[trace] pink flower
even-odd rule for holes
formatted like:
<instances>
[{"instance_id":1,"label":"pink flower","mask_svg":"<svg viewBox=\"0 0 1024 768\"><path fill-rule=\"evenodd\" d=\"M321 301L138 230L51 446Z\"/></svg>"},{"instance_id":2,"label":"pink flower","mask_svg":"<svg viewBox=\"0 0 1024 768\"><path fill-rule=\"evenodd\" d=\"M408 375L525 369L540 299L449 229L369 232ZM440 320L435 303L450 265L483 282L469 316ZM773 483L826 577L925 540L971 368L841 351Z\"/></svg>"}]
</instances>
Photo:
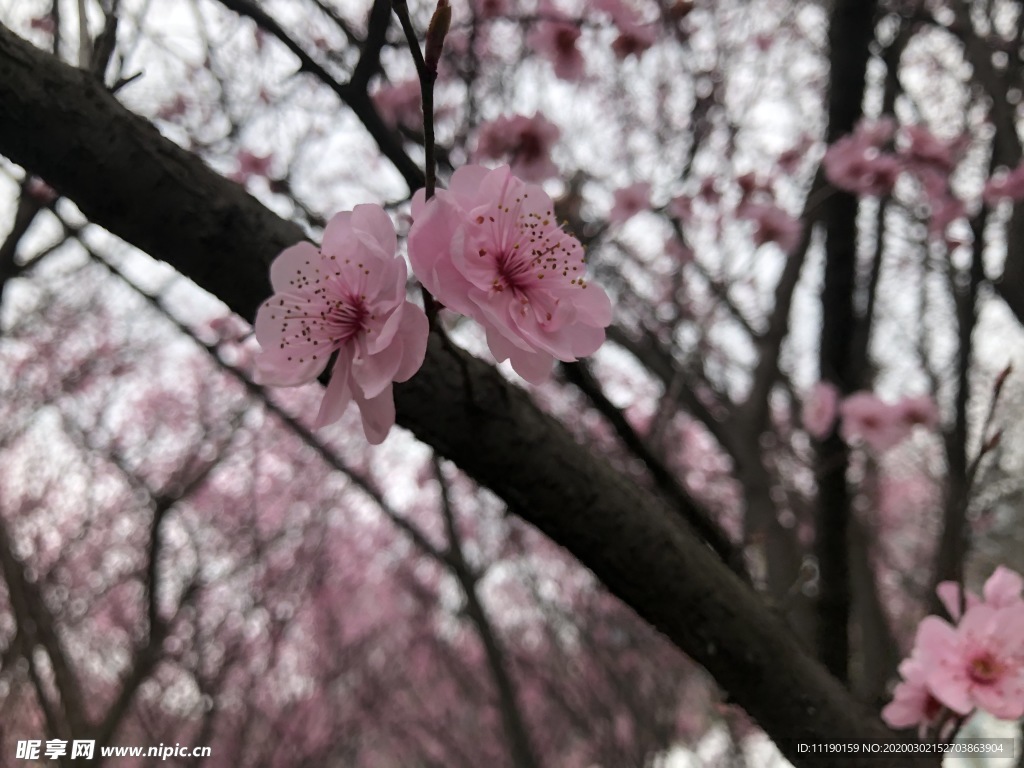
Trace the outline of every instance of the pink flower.
<instances>
[{"instance_id":1,"label":"pink flower","mask_svg":"<svg viewBox=\"0 0 1024 768\"><path fill-rule=\"evenodd\" d=\"M919 626L916 647L927 670L926 682L935 697L946 706L962 715L968 714L977 706L998 718L1014 720L1024 714L1024 602L1003 608L998 608L985 604L978 604L968 608L957 627L935 616L927 616Z\"/></svg>"},{"instance_id":2,"label":"pink flower","mask_svg":"<svg viewBox=\"0 0 1024 768\"><path fill-rule=\"evenodd\" d=\"M473 165L462 167L453 174L449 190L441 190L426 203L421 190L413 199L413 224L409 237L409 252L414 272L426 288L446 307L475 319L484 326L490 350L498 362L509 359L517 373L531 383L540 383L548 377L554 359L570 362L595 352L604 340L604 329L611 321L611 304L602 287L587 283L583 248L575 238L562 231L555 219L551 198L537 185L527 184L512 175L507 165L494 170Z\"/></svg>"},{"instance_id":3,"label":"pink flower","mask_svg":"<svg viewBox=\"0 0 1024 768\"><path fill-rule=\"evenodd\" d=\"M1024 162L1009 171L1001 171L996 173L986 182L983 192L983 199L990 205L994 205L1007 198L1016 201L1024 199Z\"/></svg>"},{"instance_id":4,"label":"pink flower","mask_svg":"<svg viewBox=\"0 0 1024 768\"><path fill-rule=\"evenodd\" d=\"M613 223L623 223L638 213L650 208L651 185L646 182L638 182L614 191L614 204L608 216L608 220Z\"/></svg>"},{"instance_id":5,"label":"pink flower","mask_svg":"<svg viewBox=\"0 0 1024 768\"><path fill-rule=\"evenodd\" d=\"M1023 601L1024 581L1019 573L1003 566L998 566L986 581L983 588L984 601L972 592L966 590L963 601L967 609L983 603L995 608L1005 608L1019 604ZM943 581L935 589L950 616L956 621L961 618L961 589L959 583L952 581Z\"/></svg>"},{"instance_id":6,"label":"pink flower","mask_svg":"<svg viewBox=\"0 0 1024 768\"><path fill-rule=\"evenodd\" d=\"M271 281L275 293L258 310L254 331L263 349L256 361L257 382L277 386L296 386L313 381L324 370L332 353L338 355L314 427L320 428L339 419L352 399L360 410L364 432L371 444L381 444L396 419L391 382L408 380L423 364L429 327L423 310L406 300L407 264L396 256L397 240L392 221L379 205L360 205L350 212L338 213L326 226L321 250L306 242L284 250L271 265Z\"/></svg>"},{"instance_id":7,"label":"pink flower","mask_svg":"<svg viewBox=\"0 0 1024 768\"><path fill-rule=\"evenodd\" d=\"M820 440L829 434L835 421L838 411L839 391L831 382L820 381L815 384L803 405L802 420L804 427L811 436Z\"/></svg>"},{"instance_id":8,"label":"pink flower","mask_svg":"<svg viewBox=\"0 0 1024 768\"><path fill-rule=\"evenodd\" d=\"M266 177L269 173L270 167L273 160L273 154L258 155L244 149L239 151L236 157L239 168L228 177L240 184L245 184L252 176L261 176Z\"/></svg>"},{"instance_id":9,"label":"pink flower","mask_svg":"<svg viewBox=\"0 0 1024 768\"><path fill-rule=\"evenodd\" d=\"M585 59L576 44L581 34L579 26L547 3L543 3L539 10L540 20L527 36L527 43L536 53L550 61L556 76L566 81L576 81L582 78L585 68Z\"/></svg>"},{"instance_id":10,"label":"pink flower","mask_svg":"<svg viewBox=\"0 0 1024 768\"><path fill-rule=\"evenodd\" d=\"M900 416L895 407L882 401L871 392L859 392L851 395L844 400L839 408L841 419L840 433L845 441L850 443L860 440L877 453L881 453L895 446L908 436L909 428Z\"/></svg>"},{"instance_id":11,"label":"pink flower","mask_svg":"<svg viewBox=\"0 0 1024 768\"><path fill-rule=\"evenodd\" d=\"M774 242L787 254L793 252L799 243L803 228L801 222L788 214L776 205L767 203L748 203L743 207L742 215L755 223L755 227L753 239L755 244L759 246L769 242Z\"/></svg>"},{"instance_id":12,"label":"pink flower","mask_svg":"<svg viewBox=\"0 0 1024 768\"><path fill-rule=\"evenodd\" d=\"M892 154L882 153L881 148L891 139L894 129L892 121L862 121L853 133L836 141L826 152L823 162L827 178L836 187L856 194L872 196L883 196L890 193L904 167Z\"/></svg>"},{"instance_id":13,"label":"pink flower","mask_svg":"<svg viewBox=\"0 0 1024 768\"><path fill-rule=\"evenodd\" d=\"M688 264L694 260L694 255L693 250L673 234L665 240L664 247L665 253L671 256L675 261L681 265Z\"/></svg>"},{"instance_id":14,"label":"pink flower","mask_svg":"<svg viewBox=\"0 0 1024 768\"><path fill-rule=\"evenodd\" d=\"M481 21L508 16L511 11L511 5L510 0L473 0L472 5L476 18Z\"/></svg>"},{"instance_id":15,"label":"pink flower","mask_svg":"<svg viewBox=\"0 0 1024 768\"><path fill-rule=\"evenodd\" d=\"M881 715L886 724L895 729L903 729L917 725L919 729L919 737L924 738L927 729L938 724L944 711L944 706L932 693L927 684L928 670L919 659L913 657L903 661L898 668L903 681L894 688L892 701L882 709Z\"/></svg>"},{"instance_id":16,"label":"pink flower","mask_svg":"<svg viewBox=\"0 0 1024 768\"><path fill-rule=\"evenodd\" d=\"M380 86L372 95L372 99L383 120L390 126L415 130L422 126L421 93L418 79L410 79L398 83Z\"/></svg>"},{"instance_id":17,"label":"pink flower","mask_svg":"<svg viewBox=\"0 0 1024 768\"><path fill-rule=\"evenodd\" d=\"M917 125L905 126L901 131L904 141L900 148L900 154L906 157L909 166L915 171L921 167L929 167L947 177L956 166L960 155L966 147L964 140L944 141L938 138L925 127Z\"/></svg>"},{"instance_id":18,"label":"pink flower","mask_svg":"<svg viewBox=\"0 0 1024 768\"><path fill-rule=\"evenodd\" d=\"M484 158L497 159L509 158L513 174L527 181L539 182L558 174L558 169L549 156L551 149L560 136L560 129L538 112L532 118L521 115L504 116L484 123L480 126L474 159Z\"/></svg>"},{"instance_id":19,"label":"pink flower","mask_svg":"<svg viewBox=\"0 0 1024 768\"><path fill-rule=\"evenodd\" d=\"M672 199L667 206L669 213L684 222L689 222L693 215L693 198L687 195L680 195Z\"/></svg>"},{"instance_id":20,"label":"pink flower","mask_svg":"<svg viewBox=\"0 0 1024 768\"><path fill-rule=\"evenodd\" d=\"M927 395L912 397L904 397L897 403L896 408L900 419L909 427L920 425L932 430L937 426L939 419L938 409L933 399Z\"/></svg>"},{"instance_id":21,"label":"pink flower","mask_svg":"<svg viewBox=\"0 0 1024 768\"><path fill-rule=\"evenodd\" d=\"M620 34L612 43L612 49L618 59L623 60L632 55L638 58L656 43L658 38L657 30L654 26L630 20L618 24Z\"/></svg>"}]
</instances>

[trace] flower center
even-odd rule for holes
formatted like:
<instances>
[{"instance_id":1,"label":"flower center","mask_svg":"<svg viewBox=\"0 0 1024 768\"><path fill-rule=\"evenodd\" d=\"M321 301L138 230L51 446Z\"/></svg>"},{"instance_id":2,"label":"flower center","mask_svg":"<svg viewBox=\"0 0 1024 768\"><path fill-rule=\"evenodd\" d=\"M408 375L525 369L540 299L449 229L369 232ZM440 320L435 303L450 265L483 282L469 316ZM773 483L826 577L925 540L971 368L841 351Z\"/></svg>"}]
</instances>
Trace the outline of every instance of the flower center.
<instances>
[{"instance_id":1,"label":"flower center","mask_svg":"<svg viewBox=\"0 0 1024 768\"><path fill-rule=\"evenodd\" d=\"M365 296L344 296L336 299L328 306L322 317L326 333L333 343L340 347L361 332L367 330L370 314L364 303Z\"/></svg>"},{"instance_id":2,"label":"flower center","mask_svg":"<svg viewBox=\"0 0 1024 768\"><path fill-rule=\"evenodd\" d=\"M991 653L985 652L971 660L968 666L968 675L973 682L980 684L991 684L1000 678L1004 670L1001 662L997 659L993 657Z\"/></svg>"}]
</instances>

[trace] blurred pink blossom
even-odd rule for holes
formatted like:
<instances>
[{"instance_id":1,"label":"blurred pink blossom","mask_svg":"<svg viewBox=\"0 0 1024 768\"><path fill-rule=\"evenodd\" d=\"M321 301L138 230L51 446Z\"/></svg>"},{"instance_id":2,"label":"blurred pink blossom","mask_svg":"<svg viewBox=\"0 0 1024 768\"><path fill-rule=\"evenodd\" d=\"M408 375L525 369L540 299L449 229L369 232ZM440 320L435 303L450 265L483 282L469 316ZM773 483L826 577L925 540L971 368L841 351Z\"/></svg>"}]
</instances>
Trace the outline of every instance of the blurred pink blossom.
<instances>
[{"instance_id":1,"label":"blurred pink blossom","mask_svg":"<svg viewBox=\"0 0 1024 768\"><path fill-rule=\"evenodd\" d=\"M536 53L550 62L557 77L569 81L577 81L582 78L585 70L585 61L582 53L577 46L581 31L578 24L567 17L548 3L542 3L538 14L541 18L527 36L527 45Z\"/></svg>"},{"instance_id":2,"label":"blurred pink blossom","mask_svg":"<svg viewBox=\"0 0 1024 768\"><path fill-rule=\"evenodd\" d=\"M658 38L658 32L654 25L640 23L636 21L630 20L617 24L620 33L612 43L612 49L618 59L623 60L630 56L639 57L656 43Z\"/></svg>"},{"instance_id":3,"label":"blurred pink blossom","mask_svg":"<svg viewBox=\"0 0 1024 768\"><path fill-rule=\"evenodd\" d=\"M759 246L769 242L774 242L787 254L793 252L799 244L803 228L801 221L791 216L775 204L771 203L752 203L743 207L743 216L756 224L753 239L755 244Z\"/></svg>"},{"instance_id":4,"label":"blurred pink blossom","mask_svg":"<svg viewBox=\"0 0 1024 768\"><path fill-rule=\"evenodd\" d=\"M819 381L814 386L803 403L802 420L804 427L811 436L820 440L827 436L831 431L838 412L839 391L832 383L825 381Z\"/></svg>"},{"instance_id":5,"label":"blurred pink blossom","mask_svg":"<svg viewBox=\"0 0 1024 768\"><path fill-rule=\"evenodd\" d=\"M259 155L244 149L237 152L236 159L239 168L228 177L240 184L245 184L252 176L268 176L273 159L273 154Z\"/></svg>"},{"instance_id":6,"label":"blurred pink blossom","mask_svg":"<svg viewBox=\"0 0 1024 768\"><path fill-rule=\"evenodd\" d=\"M1024 162L1009 171L1004 170L996 173L986 182L983 191L983 199L990 205L998 204L1002 199L1010 199L1016 202L1024 198Z\"/></svg>"},{"instance_id":7,"label":"blurred pink blossom","mask_svg":"<svg viewBox=\"0 0 1024 768\"><path fill-rule=\"evenodd\" d=\"M839 406L841 421L840 433L846 442L850 443L860 440L877 453L882 453L900 443L909 433L909 428L901 418L895 406L884 402L871 392L863 391L848 396Z\"/></svg>"},{"instance_id":8,"label":"blurred pink blossom","mask_svg":"<svg viewBox=\"0 0 1024 768\"><path fill-rule=\"evenodd\" d=\"M393 127L403 127L414 131L422 125L421 95L420 86L418 79L409 79L397 83L381 85L372 95L372 99L383 120Z\"/></svg>"},{"instance_id":9,"label":"blurred pink blossom","mask_svg":"<svg viewBox=\"0 0 1024 768\"><path fill-rule=\"evenodd\" d=\"M882 196L889 194L903 169L903 164L894 156L881 150L891 140L894 130L894 124L888 120L862 121L853 133L839 139L826 151L823 162L827 178L836 187L859 195Z\"/></svg>"},{"instance_id":10,"label":"blurred pink blossom","mask_svg":"<svg viewBox=\"0 0 1024 768\"><path fill-rule=\"evenodd\" d=\"M426 288L446 307L477 320L485 329L489 348L498 362L510 359L515 372L531 383L542 383L549 375L554 358L568 362L593 353L602 343L612 315L609 298L600 286L586 282L583 248L577 240L557 226L551 198L537 185L528 184L513 176L507 165L494 170L470 164L453 173L449 190L439 190L434 198L425 202L422 190L413 197L413 224L409 236L409 253L414 272Z\"/></svg>"},{"instance_id":11,"label":"blurred pink blossom","mask_svg":"<svg viewBox=\"0 0 1024 768\"><path fill-rule=\"evenodd\" d=\"M672 199L668 205L668 212L674 216L685 222L689 221L693 214L693 198L687 195L680 195Z\"/></svg>"},{"instance_id":12,"label":"blurred pink blossom","mask_svg":"<svg viewBox=\"0 0 1024 768\"><path fill-rule=\"evenodd\" d=\"M472 6L477 19L483 21L508 16L512 9L511 0L473 0Z\"/></svg>"},{"instance_id":13,"label":"blurred pink blossom","mask_svg":"<svg viewBox=\"0 0 1024 768\"><path fill-rule=\"evenodd\" d=\"M372 445L382 442L396 419L391 382L408 380L423 364L429 327L423 310L406 300L406 261L396 256L397 240L392 221L379 205L360 205L350 212L335 214L325 229L321 250L306 242L286 248L271 265L271 281L275 293L260 306L255 323L255 334L263 349L256 361L256 381L274 386L296 386L314 381L324 370L332 353L338 354L314 427L318 429L339 419L352 399L360 410L364 432Z\"/></svg>"},{"instance_id":14,"label":"blurred pink blossom","mask_svg":"<svg viewBox=\"0 0 1024 768\"><path fill-rule=\"evenodd\" d=\"M929 394L911 397L904 397L896 405L897 412L899 419L910 427L921 425L931 430L937 426L939 421L939 413L937 405Z\"/></svg>"},{"instance_id":15,"label":"blurred pink blossom","mask_svg":"<svg viewBox=\"0 0 1024 768\"><path fill-rule=\"evenodd\" d=\"M646 182L637 182L631 185L619 189L614 192L614 204L608 215L608 220L613 223L623 223L638 213L650 208L651 185Z\"/></svg>"},{"instance_id":16,"label":"blurred pink blossom","mask_svg":"<svg viewBox=\"0 0 1024 768\"><path fill-rule=\"evenodd\" d=\"M694 254L692 249L673 235L666 239L664 246L665 253L671 256L675 261L681 265L688 264L694 260Z\"/></svg>"},{"instance_id":17,"label":"blurred pink blossom","mask_svg":"<svg viewBox=\"0 0 1024 768\"><path fill-rule=\"evenodd\" d=\"M539 182L558 174L558 168L550 158L550 152L560 135L559 127L551 122L540 112L531 117L520 115L503 116L480 125L474 158L509 159L513 174L527 181Z\"/></svg>"}]
</instances>

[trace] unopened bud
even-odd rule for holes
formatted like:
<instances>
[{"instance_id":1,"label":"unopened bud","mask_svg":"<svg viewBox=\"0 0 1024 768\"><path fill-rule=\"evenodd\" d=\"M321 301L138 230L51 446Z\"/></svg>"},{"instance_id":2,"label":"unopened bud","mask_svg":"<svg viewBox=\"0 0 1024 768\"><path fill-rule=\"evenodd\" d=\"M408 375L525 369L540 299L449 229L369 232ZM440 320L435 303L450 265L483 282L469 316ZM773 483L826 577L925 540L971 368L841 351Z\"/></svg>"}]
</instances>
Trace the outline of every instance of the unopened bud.
<instances>
[{"instance_id":1,"label":"unopened bud","mask_svg":"<svg viewBox=\"0 0 1024 768\"><path fill-rule=\"evenodd\" d=\"M448 0L438 0L437 6L429 24L426 35L424 61L429 71L436 72L443 48L444 41L450 27L452 13Z\"/></svg>"}]
</instances>

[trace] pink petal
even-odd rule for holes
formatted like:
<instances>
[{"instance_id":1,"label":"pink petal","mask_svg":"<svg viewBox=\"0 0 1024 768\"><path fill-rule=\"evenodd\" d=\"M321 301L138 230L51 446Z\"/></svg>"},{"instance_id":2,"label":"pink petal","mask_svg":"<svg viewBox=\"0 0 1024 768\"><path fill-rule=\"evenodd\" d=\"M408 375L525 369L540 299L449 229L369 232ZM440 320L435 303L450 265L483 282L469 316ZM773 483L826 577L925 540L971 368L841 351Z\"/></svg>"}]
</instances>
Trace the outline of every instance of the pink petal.
<instances>
[{"instance_id":1,"label":"pink petal","mask_svg":"<svg viewBox=\"0 0 1024 768\"><path fill-rule=\"evenodd\" d=\"M513 348L510 357L511 364L516 373L529 383L537 385L545 383L550 377L554 360L552 356L543 352L526 352Z\"/></svg>"},{"instance_id":2,"label":"pink petal","mask_svg":"<svg viewBox=\"0 0 1024 768\"><path fill-rule=\"evenodd\" d=\"M354 361L351 373L365 397L372 398L380 394L384 388L390 385L402 361L403 347L401 339L395 339L393 342L376 354Z\"/></svg>"},{"instance_id":3,"label":"pink petal","mask_svg":"<svg viewBox=\"0 0 1024 768\"><path fill-rule=\"evenodd\" d=\"M322 253L338 256L347 253L350 249L350 244L353 238L352 227L352 211L345 211L337 214L330 219L325 228L322 240Z\"/></svg>"},{"instance_id":4,"label":"pink petal","mask_svg":"<svg viewBox=\"0 0 1024 768\"><path fill-rule=\"evenodd\" d=\"M987 603L999 607L1009 605L1022 600L1022 590L1024 590L1024 579L1015 571L1000 565L995 570L985 583L983 589L984 598Z\"/></svg>"},{"instance_id":5,"label":"pink petal","mask_svg":"<svg viewBox=\"0 0 1024 768\"><path fill-rule=\"evenodd\" d=\"M370 235L388 259L396 253L398 244L394 226L390 218L381 206L364 204L355 206L352 213L351 223L353 228L366 233Z\"/></svg>"},{"instance_id":6,"label":"pink petal","mask_svg":"<svg viewBox=\"0 0 1024 768\"><path fill-rule=\"evenodd\" d=\"M401 363L394 376L394 380L398 382L405 382L418 371L424 362L429 332L429 325L425 314L422 309L408 302L403 310L398 337L402 340L403 354Z\"/></svg>"},{"instance_id":7,"label":"pink petal","mask_svg":"<svg viewBox=\"0 0 1024 768\"><path fill-rule=\"evenodd\" d=\"M347 350L343 349L339 354L317 416L314 425L315 431L337 421L341 418L351 399L352 394L349 382L349 372L351 364L350 354L346 354Z\"/></svg>"},{"instance_id":8,"label":"pink petal","mask_svg":"<svg viewBox=\"0 0 1024 768\"><path fill-rule=\"evenodd\" d=\"M329 356L325 355L314 358L311 354L303 358L301 362L294 347L284 349L271 349L260 352L255 359L254 381L260 385L289 387L309 383L316 379L326 366Z\"/></svg>"},{"instance_id":9,"label":"pink petal","mask_svg":"<svg viewBox=\"0 0 1024 768\"><path fill-rule=\"evenodd\" d=\"M375 398L365 399L362 393L356 390L354 396L359 408L364 432L369 443L373 445L378 445L383 442L394 423L396 415L393 394L393 386L389 383Z\"/></svg>"},{"instance_id":10,"label":"pink petal","mask_svg":"<svg viewBox=\"0 0 1024 768\"><path fill-rule=\"evenodd\" d=\"M322 262L322 258L317 248L309 242L302 242L285 249L275 259L271 265L270 274L272 287L275 293L296 293L299 289L308 285L319 278L319 268Z\"/></svg>"}]
</instances>

